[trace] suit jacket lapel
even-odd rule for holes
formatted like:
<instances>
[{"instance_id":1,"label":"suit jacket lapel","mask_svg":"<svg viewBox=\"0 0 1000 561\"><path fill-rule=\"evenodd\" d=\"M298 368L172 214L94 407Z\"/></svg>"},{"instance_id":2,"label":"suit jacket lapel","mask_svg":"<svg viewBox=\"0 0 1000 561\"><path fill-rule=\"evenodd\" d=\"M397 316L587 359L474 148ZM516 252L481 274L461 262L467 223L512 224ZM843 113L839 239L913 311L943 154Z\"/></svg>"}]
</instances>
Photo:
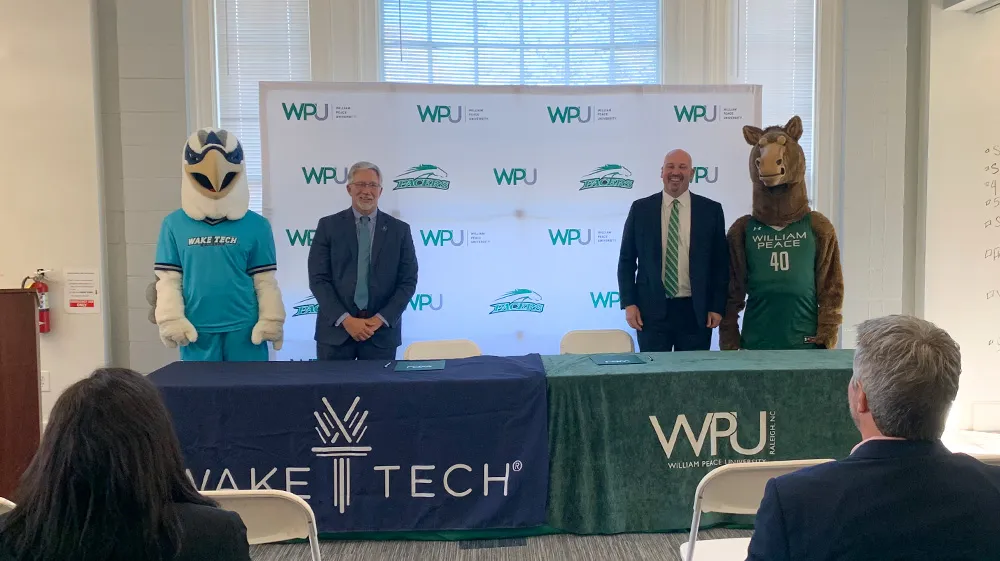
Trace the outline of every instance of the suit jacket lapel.
<instances>
[{"instance_id":1,"label":"suit jacket lapel","mask_svg":"<svg viewBox=\"0 0 1000 561\"><path fill-rule=\"evenodd\" d=\"M663 270L663 257L665 249L663 245L662 204L663 206L663 192L661 191L652 198L653 203L649 210L649 219L653 227L652 230L655 235L653 239L653 245L656 249L655 258L656 267L655 272L661 283L662 282Z\"/></svg>"},{"instance_id":2,"label":"suit jacket lapel","mask_svg":"<svg viewBox=\"0 0 1000 561\"><path fill-rule=\"evenodd\" d=\"M372 241L371 260L371 265L374 267L380 251L384 244L387 233L388 225L388 215L387 215L381 211L377 211L375 225L374 233Z\"/></svg>"},{"instance_id":3,"label":"suit jacket lapel","mask_svg":"<svg viewBox=\"0 0 1000 561\"><path fill-rule=\"evenodd\" d=\"M688 248L689 276L693 276L693 263L696 261L694 256L698 255L698 250L699 242L703 237L697 234L697 229L700 225L699 214L702 209L701 202L697 196L692 193L690 195L690 218ZM692 287L693 285L693 277L692 279Z\"/></svg>"},{"instance_id":4,"label":"suit jacket lapel","mask_svg":"<svg viewBox=\"0 0 1000 561\"><path fill-rule=\"evenodd\" d=\"M343 214L342 218L341 235L343 238L340 243L346 243L348 248L351 262L355 265L353 270L356 272L356 267L358 252L357 228L354 219L354 215L352 209L347 209Z\"/></svg>"}]
</instances>

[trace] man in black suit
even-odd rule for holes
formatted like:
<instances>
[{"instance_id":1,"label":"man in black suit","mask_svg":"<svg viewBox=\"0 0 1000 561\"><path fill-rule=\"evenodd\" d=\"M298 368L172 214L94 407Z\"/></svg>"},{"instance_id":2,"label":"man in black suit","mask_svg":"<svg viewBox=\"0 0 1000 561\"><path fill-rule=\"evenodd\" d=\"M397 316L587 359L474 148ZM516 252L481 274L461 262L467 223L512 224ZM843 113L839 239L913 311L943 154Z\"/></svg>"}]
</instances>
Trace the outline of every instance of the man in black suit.
<instances>
[{"instance_id":1,"label":"man in black suit","mask_svg":"<svg viewBox=\"0 0 1000 561\"><path fill-rule=\"evenodd\" d=\"M961 359L959 347L946 332L926 321L908 316L890 316L863 322L858 329L853 376L848 387L848 407L863 439L846 459L811 467L769 481L756 518L756 530L749 547L749 560L760 561L851 559L963 560L996 559L1000 553L1000 467L986 465L968 455L952 453L940 442L950 407L958 392Z\"/></svg>"},{"instance_id":2,"label":"man in black suit","mask_svg":"<svg viewBox=\"0 0 1000 561\"><path fill-rule=\"evenodd\" d=\"M393 359L401 342L401 317L416 289L418 272L415 250L408 224L378 210L378 200L382 192L382 174L377 166L368 162L358 162L349 169L347 190L352 200L352 207L336 214L324 217L318 223L308 257L308 268L310 288L319 305L316 328L317 356L318 360Z\"/></svg>"},{"instance_id":3,"label":"man in black suit","mask_svg":"<svg viewBox=\"0 0 1000 561\"><path fill-rule=\"evenodd\" d=\"M621 307L625 310L628 324L636 330L640 350L646 352L708 350L711 344L711 331L718 326L724 313L729 279L729 255L725 232L726 227L722 206L717 202L690 192L689 188L694 172L690 155L682 150L673 150L666 155L661 171L663 191L633 202L625 223L618 265L618 281Z\"/></svg>"}]
</instances>

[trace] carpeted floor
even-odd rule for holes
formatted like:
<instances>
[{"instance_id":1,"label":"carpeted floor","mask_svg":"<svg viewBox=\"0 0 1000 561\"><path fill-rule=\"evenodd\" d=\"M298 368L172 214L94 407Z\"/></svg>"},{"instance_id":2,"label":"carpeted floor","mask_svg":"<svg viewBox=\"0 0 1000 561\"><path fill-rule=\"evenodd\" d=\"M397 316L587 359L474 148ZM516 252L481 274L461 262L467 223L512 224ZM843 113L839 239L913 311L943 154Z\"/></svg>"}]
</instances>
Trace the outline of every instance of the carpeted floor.
<instances>
[{"instance_id":1,"label":"carpeted floor","mask_svg":"<svg viewBox=\"0 0 1000 561\"><path fill-rule=\"evenodd\" d=\"M626 534L610 536L587 536L557 535L522 539L451 542L399 541L321 541L321 554L324 560L349 559L353 561L620 561L680 561L679 545L687 540L687 534L675 533L671 534ZM308 544L264 545L251 547L251 558L256 561L310 561ZM751 536L751 531L727 530L710 530L699 533L699 539L707 539Z\"/></svg>"}]
</instances>

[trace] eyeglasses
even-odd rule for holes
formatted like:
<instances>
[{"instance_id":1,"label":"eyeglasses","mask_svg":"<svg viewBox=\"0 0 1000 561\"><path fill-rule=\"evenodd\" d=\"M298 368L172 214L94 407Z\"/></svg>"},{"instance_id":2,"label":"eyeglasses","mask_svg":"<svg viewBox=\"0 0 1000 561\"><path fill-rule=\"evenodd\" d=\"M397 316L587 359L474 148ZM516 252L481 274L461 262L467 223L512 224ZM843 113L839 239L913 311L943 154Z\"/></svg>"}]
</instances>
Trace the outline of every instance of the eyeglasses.
<instances>
[{"instance_id":1,"label":"eyeglasses","mask_svg":"<svg viewBox=\"0 0 1000 561\"><path fill-rule=\"evenodd\" d=\"M355 182L350 184L356 188L369 189L376 189L380 187L380 183L368 182Z\"/></svg>"}]
</instances>

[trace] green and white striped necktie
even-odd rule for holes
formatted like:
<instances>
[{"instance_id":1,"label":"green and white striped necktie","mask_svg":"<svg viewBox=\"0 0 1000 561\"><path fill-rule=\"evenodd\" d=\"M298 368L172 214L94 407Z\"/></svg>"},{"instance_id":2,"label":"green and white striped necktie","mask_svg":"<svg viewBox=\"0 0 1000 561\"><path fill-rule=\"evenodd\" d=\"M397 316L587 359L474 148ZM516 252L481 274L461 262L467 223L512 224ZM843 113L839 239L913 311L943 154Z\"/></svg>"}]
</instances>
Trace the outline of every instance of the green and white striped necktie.
<instances>
[{"instance_id":1,"label":"green and white striped necktie","mask_svg":"<svg viewBox=\"0 0 1000 561\"><path fill-rule=\"evenodd\" d=\"M679 200L674 199L671 205L670 215L668 223L667 239L664 260L663 284L667 296L672 298L677 295L679 286L678 275L678 270L680 206Z\"/></svg>"}]
</instances>

